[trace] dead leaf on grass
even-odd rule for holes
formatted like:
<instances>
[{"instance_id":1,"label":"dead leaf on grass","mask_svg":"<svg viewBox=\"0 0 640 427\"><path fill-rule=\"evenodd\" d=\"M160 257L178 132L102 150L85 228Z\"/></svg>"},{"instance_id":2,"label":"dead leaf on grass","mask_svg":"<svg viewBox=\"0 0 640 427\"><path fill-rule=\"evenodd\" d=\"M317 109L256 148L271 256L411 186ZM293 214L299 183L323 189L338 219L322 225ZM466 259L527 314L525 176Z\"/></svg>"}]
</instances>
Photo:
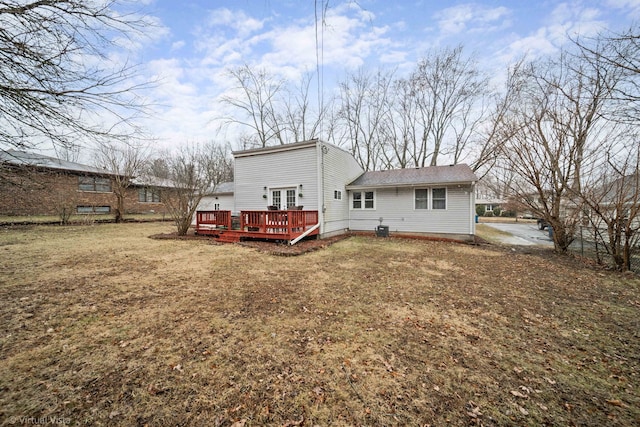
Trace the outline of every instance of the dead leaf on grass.
<instances>
[{"instance_id":1,"label":"dead leaf on grass","mask_svg":"<svg viewBox=\"0 0 640 427\"><path fill-rule=\"evenodd\" d=\"M609 399L605 401L611 405L620 407L625 406L623 402L621 400L617 399Z\"/></svg>"},{"instance_id":2,"label":"dead leaf on grass","mask_svg":"<svg viewBox=\"0 0 640 427\"><path fill-rule=\"evenodd\" d=\"M299 426L303 424L305 419L302 415L300 419L295 421L289 420L283 424L283 427L288 427Z\"/></svg>"},{"instance_id":3,"label":"dead leaf on grass","mask_svg":"<svg viewBox=\"0 0 640 427\"><path fill-rule=\"evenodd\" d=\"M527 398L527 395L524 394L518 391L514 390L513 389L510 393L515 396L521 398Z\"/></svg>"},{"instance_id":4,"label":"dead leaf on grass","mask_svg":"<svg viewBox=\"0 0 640 427\"><path fill-rule=\"evenodd\" d=\"M233 427L244 427L246 423L247 420L246 419L242 419L235 422L230 426Z\"/></svg>"}]
</instances>

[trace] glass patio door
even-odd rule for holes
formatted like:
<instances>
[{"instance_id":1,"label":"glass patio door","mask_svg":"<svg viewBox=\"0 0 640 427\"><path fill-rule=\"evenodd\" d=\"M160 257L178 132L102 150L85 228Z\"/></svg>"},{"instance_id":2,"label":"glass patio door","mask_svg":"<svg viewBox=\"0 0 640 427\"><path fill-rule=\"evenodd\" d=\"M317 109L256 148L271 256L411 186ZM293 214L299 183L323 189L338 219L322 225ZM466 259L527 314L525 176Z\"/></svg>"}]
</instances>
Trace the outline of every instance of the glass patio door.
<instances>
[{"instance_id":1,"label":"glass patio door","mask_svg":"<svg viewBox=\"0 0 640 427\"><path fill-rule=\"evenodd\" d=\"M271 205L278 207L281 210L285 210L297 204L296 195L296 188L295 187L291 188L271 189Z\"/></svg>"}]
</instances>

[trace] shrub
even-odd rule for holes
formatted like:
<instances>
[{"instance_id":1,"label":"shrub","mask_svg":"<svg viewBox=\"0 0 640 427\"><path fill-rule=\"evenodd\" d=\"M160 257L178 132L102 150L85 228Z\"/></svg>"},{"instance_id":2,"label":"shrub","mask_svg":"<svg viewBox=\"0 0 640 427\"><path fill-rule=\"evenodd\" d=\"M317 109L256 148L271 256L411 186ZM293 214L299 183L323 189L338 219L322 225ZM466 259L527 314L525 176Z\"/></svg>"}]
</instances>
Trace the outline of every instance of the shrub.
<instances>
[{"instance_id":1,"label":"shrub","mask_svg":"<svg viewBox=\"0 0 640 427\"><path fill-rule=\"evenodd\" d=\"M486 210L484 205L479 205L477 206L476 207L476 214L479 216L484 216Z\"/></svg>"}]
</instances>

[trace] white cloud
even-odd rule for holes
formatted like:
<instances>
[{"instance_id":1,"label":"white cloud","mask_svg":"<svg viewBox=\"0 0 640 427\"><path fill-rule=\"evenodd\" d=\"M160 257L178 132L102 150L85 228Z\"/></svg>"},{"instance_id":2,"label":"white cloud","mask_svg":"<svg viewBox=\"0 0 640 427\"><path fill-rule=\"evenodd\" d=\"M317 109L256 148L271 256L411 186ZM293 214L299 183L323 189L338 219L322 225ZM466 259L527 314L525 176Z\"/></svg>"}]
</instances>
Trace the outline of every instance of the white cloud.
<instances>
[{"instance_id":1,"label":"white cloud","mask_svg":"<svg viewBox=\"0 0 640 427\"><path fill-rule=\"evenodd\" d=\"M510 26L510 11L505 7L488 8L486 6L473 3L467 3L444 9L434 15L441 33L446 36L459 34L463 32L485 32L492 31Z\"/></svg>"},{"instance_id":2,"label":"white cloud","mask_svg":"<svg viewBox=\"0 0 640 427\"><path fill-rule=\"evenodd\" d=\"M242 10L232 11L226 8L222 8L211 11L207 23L207 27L226 26L232 28L237 31L238 35L241 37L245 37L263 28L264 24L263 22L254 18L250 17Z\"/></svg>"},{"instance_id":3,"label":"white cloud","mask_svg":"<svg viewBox=\"0 0 640 427\"><path fill-rule=\"evenodd\" d=\"M184 40L178 40L180 41L173 42L171 46L171 51L173 52L182 49L186 44Z\"/></svg>"}]
</instances>

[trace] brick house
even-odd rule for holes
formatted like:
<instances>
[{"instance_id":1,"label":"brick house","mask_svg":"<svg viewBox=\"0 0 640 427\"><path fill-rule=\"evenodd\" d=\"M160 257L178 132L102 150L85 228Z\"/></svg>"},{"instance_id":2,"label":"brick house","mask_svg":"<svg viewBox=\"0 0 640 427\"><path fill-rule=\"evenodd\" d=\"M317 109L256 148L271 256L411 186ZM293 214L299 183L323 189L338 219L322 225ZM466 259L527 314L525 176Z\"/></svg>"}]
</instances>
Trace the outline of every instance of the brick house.
<instances>
[{"instance_id":1,"label":"brick house","mask_svg":"<svg viewBox=\"0 0 640 427\"><path fill-rule=\"evenodd\" d=\"M32 153L15 150L0 151L0 215L61 215L64 211L76 214L113 214L117 206L117 199L113 190L116 175L108 171L90 166ZM166 213L166 208L162 202L162 185L147 186L134 181L125 196L125 214Z\"/></svg>"}]
</instances>

